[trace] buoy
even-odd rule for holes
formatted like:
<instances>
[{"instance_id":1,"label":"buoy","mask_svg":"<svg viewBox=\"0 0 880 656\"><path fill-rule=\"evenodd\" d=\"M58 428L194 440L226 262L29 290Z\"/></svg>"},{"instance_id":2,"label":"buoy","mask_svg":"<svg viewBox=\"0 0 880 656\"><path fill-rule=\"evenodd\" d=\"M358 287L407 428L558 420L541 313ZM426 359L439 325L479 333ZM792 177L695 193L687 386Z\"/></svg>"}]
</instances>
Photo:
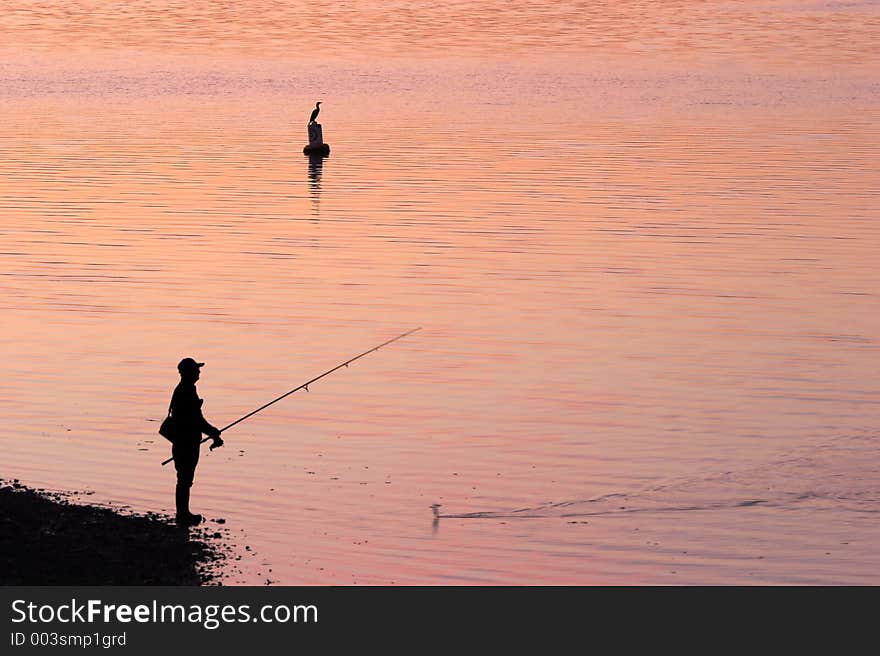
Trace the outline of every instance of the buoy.
<instances>
[{"instance_id":1,"label":"buoy","mask_svg":"<svg viewBox=\"0 0 880 656\"><path fill-rule=\"evenodd\" d=\"M322 155L326 156L330 154L330 145L323 142L322 126L317 123L310 123L308 126L308 132L309 144L303 148L303 153L307 155Z\"/></svg>"}]
</instances>

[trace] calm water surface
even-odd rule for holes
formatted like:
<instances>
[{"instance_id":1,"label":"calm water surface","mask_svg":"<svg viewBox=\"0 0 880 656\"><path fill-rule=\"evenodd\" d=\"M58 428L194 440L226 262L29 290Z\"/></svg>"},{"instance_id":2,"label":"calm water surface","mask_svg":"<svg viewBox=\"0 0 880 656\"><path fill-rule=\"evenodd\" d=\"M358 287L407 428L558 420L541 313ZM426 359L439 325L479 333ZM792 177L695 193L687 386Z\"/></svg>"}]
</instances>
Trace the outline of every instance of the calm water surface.
<instances>
[{"instance_id":1,"label":"calm water surface","mask_svg":"<svg viewBox=\"0 0 880 656\"><path fill-rule=\"evenodd\" d=\"M171 512L174 471L158 466L170 451L156 432L185 354L207 362L199 386L208 419L220 426L371 346L417 325L423 329L232 429L225 448L202 456L193 496L195 510L223 519L236 555L225 582L258 584L631 583L880 583L880 503L877 226L880 2L809 2L415 3L184 2L15 2L0 18L0 440L4 477L54 489L91 490L89 501ZM301 154L308 115L318 98L330 158L311 161Z\"/></svg>"}]
</instances>

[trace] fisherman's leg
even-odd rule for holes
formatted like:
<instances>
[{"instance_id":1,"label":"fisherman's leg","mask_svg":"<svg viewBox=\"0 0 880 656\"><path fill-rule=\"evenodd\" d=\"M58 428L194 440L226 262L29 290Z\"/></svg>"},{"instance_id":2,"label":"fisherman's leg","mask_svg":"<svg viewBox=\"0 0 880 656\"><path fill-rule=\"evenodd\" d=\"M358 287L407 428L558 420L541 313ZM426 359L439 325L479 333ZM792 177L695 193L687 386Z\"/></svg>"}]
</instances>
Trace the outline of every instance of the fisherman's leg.
<instances>
[{"instance_id":1,"label":"fisherman's leg","mask_svg":"<svg viewBox=\"0 0 880 656\"><path fill-rule=\"evenodd\" d=\"M190 486L178 482L175 491L176 513L179 516L186 516L190 514L189 508Z\"/></svg>"},{"instance_id":2,"label":"fisherman's leg","mask_svg":"<svg viewBox=\"0 0 880 656\"><path fill-rule=\"evenodd\" d=\"M188 462L183 462L177 465L177 481L175 493L176 509L178 515L190 515L189 506L190 489L192 484L194 473L194 467Z\"/></svg>"},{"instance_id":3,"label":"fisherman's leg","mask_svg":"<svg viewBox=\"0 0 880 656\"><path fill-rule=\"evenodd\" d=\"M177 481L175 493L175 500L177 519L184 522L195 523L202 520L200 516L192 514L189 508L190 492L198 459L198 449L194 454L191 448L175 449L175 465L177 472Z\"/></svg>"},{"instance_id":4,"label":"fisherman's leg","mask_svg":"<svg viewBox=\"0 0 880 656\"><path fill-rule=\"evenodd\" d=\"M191 512L189 506L192 478L192 469L189 469L189 474L179 478L176 488L175 498L176 502L176 517L178 521L187 523L196 524L200 523L202 519L201 515L195 514Z\"/></svg>"}]
</instances>

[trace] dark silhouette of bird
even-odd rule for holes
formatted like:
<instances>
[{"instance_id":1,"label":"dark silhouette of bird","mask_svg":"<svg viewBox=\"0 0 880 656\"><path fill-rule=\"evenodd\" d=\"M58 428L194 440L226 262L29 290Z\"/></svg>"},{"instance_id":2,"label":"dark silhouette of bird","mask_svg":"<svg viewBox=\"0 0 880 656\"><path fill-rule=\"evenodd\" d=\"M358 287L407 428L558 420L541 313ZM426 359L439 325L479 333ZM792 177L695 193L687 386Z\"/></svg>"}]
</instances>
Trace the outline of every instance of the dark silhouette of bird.
<instances>
[{"instance_id":1,"label":"dark silhouette of bird","mask_svg":"<svg viewBox=\"0 0 880 656\"><path fill-rule=\"evenodd\" d=\"M309 125L313 124L316 120L320 111L321 101L317 101L315 109L312 112L310 116Z\"/></svg>"}]
</instances>

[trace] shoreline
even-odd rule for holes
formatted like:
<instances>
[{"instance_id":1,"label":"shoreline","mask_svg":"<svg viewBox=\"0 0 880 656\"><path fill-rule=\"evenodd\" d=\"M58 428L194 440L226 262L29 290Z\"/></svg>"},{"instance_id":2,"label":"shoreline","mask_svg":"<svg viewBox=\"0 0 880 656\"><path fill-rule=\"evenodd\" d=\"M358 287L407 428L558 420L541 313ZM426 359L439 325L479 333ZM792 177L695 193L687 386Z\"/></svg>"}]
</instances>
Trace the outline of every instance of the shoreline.
<instances>
[{"instance_id":1,"label":"shoreline","mask_svg":"<svg viewBox=\"0 0 880 656\"><path fill-rule=\"evenodd\" d=\"M204 523L196 527L177 527L172 517L153 513L142 515L78 502L75 492L61 492L29 488L15 479L0 479L0 585L160 585L183 586L220 585L222 566L228 554L219 541L224 537L216 528L207 528Z\"/></svg>"}]
</instances>

